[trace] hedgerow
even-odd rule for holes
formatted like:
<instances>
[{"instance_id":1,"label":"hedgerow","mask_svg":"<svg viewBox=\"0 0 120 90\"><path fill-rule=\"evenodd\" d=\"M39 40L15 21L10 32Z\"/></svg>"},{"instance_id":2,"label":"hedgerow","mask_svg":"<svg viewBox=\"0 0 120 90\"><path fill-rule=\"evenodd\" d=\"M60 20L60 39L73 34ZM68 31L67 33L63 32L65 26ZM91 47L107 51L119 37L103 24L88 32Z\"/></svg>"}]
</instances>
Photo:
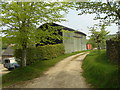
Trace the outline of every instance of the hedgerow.
<instances>
[{"instance_id":1,"label":"hedgerow","mask_svg":"<svg viewBox=\"0 0 120 90\"><path fill-rule=\"evenodd\" d=\"M46 60L54 58L63 54L64 54L64 46L61 44L57 44L55 45L48 45L35 47L29 48L27 48L27 58L26 56L27 61L27 65L31 64L38 60ZM16 58L20 59L21 61L22 54L22 50L20 49L16 49L15 52L15 54L14 54Z\"/></svg>"}]
</instances>

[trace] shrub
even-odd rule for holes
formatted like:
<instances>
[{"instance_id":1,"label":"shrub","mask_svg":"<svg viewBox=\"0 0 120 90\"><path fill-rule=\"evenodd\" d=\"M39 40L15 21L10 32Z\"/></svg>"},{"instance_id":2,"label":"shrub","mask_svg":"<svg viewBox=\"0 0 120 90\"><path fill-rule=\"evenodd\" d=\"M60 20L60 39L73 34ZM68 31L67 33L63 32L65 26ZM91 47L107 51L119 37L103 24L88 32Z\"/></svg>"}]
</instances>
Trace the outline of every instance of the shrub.
<instances>
[{"instance_id":1,"label":"shrub","mask_svg":"<svg viewBox=\"0 0 120 90\"><path fill-rule=\"evenodd\" d=\"M46 60L54 58L63 54L64 54L64 46L61 44L57 44L55 45L49 45L41 46L37 47L27 48L27 58L26 56L27 60L27 65L34 63L36 60ZM16 49L15 52L15 54L14 54L16 58L20 59L21 61L22 54L22 50L20 49Z\"/></svg>"},{"instance_id":2,"label":"shrub","mask_svg":"<svg viewBox=\"0 0 120 90\"><path fill-rule=\"evenodd\" d=\"M111 39L106 41L106 46L107 44L106 48L107 46L106 50L107 48L107 57L109 58L110 62L114 63L115 64L120 65L120 39L114 38ZM113 54L113 52L114 52L114 53Z\"/></svg>"}]
</instances>

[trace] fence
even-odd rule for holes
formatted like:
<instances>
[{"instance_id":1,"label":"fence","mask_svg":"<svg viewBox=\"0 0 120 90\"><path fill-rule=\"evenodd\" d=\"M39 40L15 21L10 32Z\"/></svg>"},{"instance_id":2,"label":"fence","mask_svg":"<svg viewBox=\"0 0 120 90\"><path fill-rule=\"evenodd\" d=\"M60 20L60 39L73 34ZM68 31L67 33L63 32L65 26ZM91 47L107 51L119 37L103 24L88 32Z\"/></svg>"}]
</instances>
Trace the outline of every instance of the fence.
<instances>
[{"instance_id":1,"label":"fence","mask_svg":"<svg viewBox=\"0 0 120 90\"><path fill-rule=\"evenodd\" d=\"M120 66L120 40L113 40L111 39L106 41L106 45L107 49L106 47L107 51L107 57L109 58L110 62L117 64L119 64Z\"/></svg>"}]
</instances>

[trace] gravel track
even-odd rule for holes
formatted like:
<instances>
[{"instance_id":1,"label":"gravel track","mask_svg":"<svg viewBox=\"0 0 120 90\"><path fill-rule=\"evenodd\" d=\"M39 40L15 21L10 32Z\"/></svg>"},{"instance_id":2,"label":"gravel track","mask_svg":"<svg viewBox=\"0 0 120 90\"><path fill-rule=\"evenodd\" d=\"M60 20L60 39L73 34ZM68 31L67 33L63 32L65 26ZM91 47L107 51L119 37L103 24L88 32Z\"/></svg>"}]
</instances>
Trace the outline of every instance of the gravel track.
<instances>
[{"instance_id":1,"label":"gravel track","mask_svg":"<svg viewBox=\"0 0 120 90\"><path fill-rule=\"evenodd\" d=\"M36 78L32 80L27 81L17 84L10 86L10 88L90 88L90 84L87 84L84 77L83 78L82 73L83 71L81 67L82 63L83 60L88 53L88 52L86 53L81 53L71 56L67 58L66 58L58 63L54 66L50 68L49 69L49 70L44 72L44 74L40 77Z\"/></svg>"}]
</instances>

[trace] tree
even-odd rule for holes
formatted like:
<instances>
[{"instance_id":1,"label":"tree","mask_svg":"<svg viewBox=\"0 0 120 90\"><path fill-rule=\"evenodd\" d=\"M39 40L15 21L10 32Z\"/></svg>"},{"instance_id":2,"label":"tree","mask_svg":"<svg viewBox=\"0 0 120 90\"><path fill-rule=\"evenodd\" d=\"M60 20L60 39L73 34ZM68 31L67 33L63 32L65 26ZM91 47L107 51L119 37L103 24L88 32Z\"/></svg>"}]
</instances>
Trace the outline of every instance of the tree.
<instances>
[{"instance_id":1,"label":"tree","mask_svg":"<svg viewBox=\"0 0 120 90\"><path fill-rule=\"evenodd\" d=\"M96 43L97 47L97 48L99 51L101 47L105 46L106 38L106 37L109 32L105 30L105 25L103 25L100 27L100 31L96 31L99 29L95 27L90 27L90 30L92 35L90 37L91 40Z\"/></svg>"},{"instance_id":2,"label":"tree","mask_svg":"<svg viewBox=\"0 0 120 90\"><path fill-rule=\"evenodd\" d=\"M119 28L118 26L119 30L117 31L120 32L120 1L108 0L105 1L107 2L77 2L76 5L76 9L79 10L80 10L80 11L79 15L86 14L91 14L95 13L96 15L97 16L93 19L97 20L95 19L100 19L100 22L104 22L104 24L109 25L110 23L114 23L118 24Z\"/></svg>"},{"instance_id":3,"label":"tree","mask_svg":"<svg viewBox=\"0 0 120 90\"><path fill-rule=\"evenodd\" d=\"M22 50L22 66L26 66L26 50L30 44L35 44L37 37L36 39L36 34L37 25L42 24L40 23L51 22L57 22L64 21L64 12L67 12L67 8L71 6L68 2L35 2L1 2L2 10L1 9L2 15L2 27L4 26L8 28L3 28L3 32L6 38L10 43L14 43L15 44L17 48L21 48ZM43 35L47 35L44 31ZM61 11L63 11L62 14Z\"/></svg>"},{"instance_id":4,"label":"tree","mask_svg":"<svg viewBox=\"0 0 120 90\"><path fill-rule=\"evenodd\" d=\"M45 39L41 39L39 42L38 40L37 46L41 45L54 44L62 43L62 37L63 39L62 34L63 27L62 29L62 27L57 25L58 24L52 23L46 23L42 25L36 30L39 32L40 30L40 33L38 33L39 34L35 37L39 38L43 38ZM47 35L39 35L42 33L44 33L45 31Z\"/></svg>"}]
</instances>

